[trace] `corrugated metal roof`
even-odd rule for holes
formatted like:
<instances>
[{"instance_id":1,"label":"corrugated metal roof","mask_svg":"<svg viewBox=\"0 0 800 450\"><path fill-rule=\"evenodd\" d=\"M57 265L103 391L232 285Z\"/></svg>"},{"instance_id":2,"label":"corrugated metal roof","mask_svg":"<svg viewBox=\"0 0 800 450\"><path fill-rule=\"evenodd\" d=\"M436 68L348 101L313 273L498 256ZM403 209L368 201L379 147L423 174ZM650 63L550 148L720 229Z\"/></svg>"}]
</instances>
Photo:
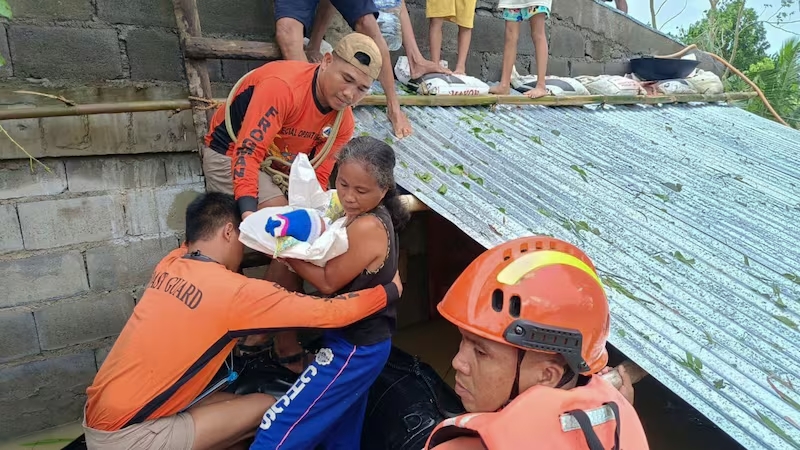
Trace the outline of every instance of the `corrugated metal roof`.
<instances>
[{"instance_id":1,"label":"corrugated metal roof","mask_svg":"<svg viewBox=\"0 0 800 450\"><path fill-rule=\"evenodd\" d=\"M356 108L357 131L392 141L400 162L396 172L397 182L486 247L534 232L563 238L584 248L597 264L610 296L612 313L611 343L747 448L800 449L800 387L800 277L800 165L800 133L733 107L717 105L687 105L658 107L626 106L609 108L481 107L405 107L416 133L411 137L395 143L382 108Z\"/></svg>"}]
</instances>

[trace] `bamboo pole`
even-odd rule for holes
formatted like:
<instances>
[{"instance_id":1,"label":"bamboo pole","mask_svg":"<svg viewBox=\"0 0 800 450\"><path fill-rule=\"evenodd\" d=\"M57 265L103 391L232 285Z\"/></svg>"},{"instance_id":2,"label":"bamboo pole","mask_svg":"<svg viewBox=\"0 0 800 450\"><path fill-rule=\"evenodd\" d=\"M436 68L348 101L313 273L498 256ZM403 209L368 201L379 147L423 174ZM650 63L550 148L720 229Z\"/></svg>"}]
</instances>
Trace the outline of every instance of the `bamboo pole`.
<instances>
[{"instance_id":1,"label":"bamboo pole","mask_svg":"<svg viewBox=\"0 0 800 450\"><path fill-rule=\"evenodd\" d=\"M497 104L559 106L579 106L604 103L621 105L687 103L692 102L712 103L717 102L733 102L751 99L758 95L753 92L741 92L710 95L696 94L681 94L669 96L599 96L547 97L532 99L521 96L398 96L401 105L410 106L481 106ZM80 104L73 106L46 106L12 109L0 109L0 120L22 119L69 116L174 110L175 111L190 109L192 106L189 100L159 100L155 101L136 101L112 103ZM384 95L369 95L356 106L382 106L386 104ZM226 99L212 99L217 102L224 102Z\"/></svg>"}]
</instances>

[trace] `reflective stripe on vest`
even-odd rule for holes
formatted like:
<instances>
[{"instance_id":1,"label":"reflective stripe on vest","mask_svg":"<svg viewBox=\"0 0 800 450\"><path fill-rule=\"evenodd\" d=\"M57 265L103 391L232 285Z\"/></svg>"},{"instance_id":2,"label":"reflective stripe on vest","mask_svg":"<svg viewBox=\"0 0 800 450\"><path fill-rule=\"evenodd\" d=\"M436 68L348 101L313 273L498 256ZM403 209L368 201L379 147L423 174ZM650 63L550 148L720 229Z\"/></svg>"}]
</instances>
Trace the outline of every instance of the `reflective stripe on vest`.
<instances>
[{"instance_id":1,"label":"reflective stripe on vest","mask_svg":"<svg viewBox=\"0 0 800 450\"><path fill-rule=\"evenodd\" d=\"M585 412L590 420L593 427L615 420L614 412L609 405L604 405L602 407L590 410L586 410ZM562 414L560 418L562 430L565 432L580 430L581 427L577 419L571 414Z\"/></svg>"}]
</instances>

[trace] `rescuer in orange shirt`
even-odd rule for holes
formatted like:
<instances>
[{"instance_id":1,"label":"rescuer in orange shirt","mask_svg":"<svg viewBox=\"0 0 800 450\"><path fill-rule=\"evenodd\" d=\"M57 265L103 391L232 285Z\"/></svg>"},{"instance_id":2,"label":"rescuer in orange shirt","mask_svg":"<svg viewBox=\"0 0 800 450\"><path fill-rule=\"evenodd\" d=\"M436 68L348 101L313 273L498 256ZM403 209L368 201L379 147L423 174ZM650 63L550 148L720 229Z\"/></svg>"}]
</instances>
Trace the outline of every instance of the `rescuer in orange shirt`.
<instances>
[{"instance_id":1,"label":"rescuer in orange shirt","mask_svg":"<svg viewBox=\"0 0 800 450\"><path fill-rule=\"evenodd\" d=\"M379 311L398 298L402 289L397 273L392 283L331 298L321 298L288 292L272 282L249 278L237 273L242 260L244 248L239 239L240 212L232 195L208 192L189 204L186 213L186 244L170 253L158 263L143 295L89 388L83 425L88 449L154 449L185 450L227 447L254 435L264 414L276 400L272 396L258 393L240 396L216 392L191 405L201 395L230 355L237 338L284 328L342 328Z\"/></svg>"},{"instance_id":2,"label":"rescuer in orange shirt","mask_svg":"<svg viewBox=\"0 0 800 450\"><path fill-rule=\"evenodd\" d=\"M354 130L352 107L364 97L379 74L383 63L381 53L373 39L361 33L351 33L341 39L332 54L327 54L319 64L302 61L276 61L265 64L245 77L235 92L230 105L230 125L237 138L232 140L227 130L224 105L215 112L205 141L202 162L208 190L233 194L238 203L243 218L260 208L288 205L287 198L271 177L259 168L268 156L277 157L291 163L298 153L306 153L311 161L321 151L328 139L336 139L325 160L316 169L317 178L323 189L327 190L336 155L351 138ZM264 278L278 283L290 291L301 291L301 280L283 264L270 264ZM290 360L302 352L295 335L287 332L275 335L275 351L282 359ZM245 347L258 349L267 336L252 336L244 341ZM340 110L343 114L338 133L331 135L335 120ZM288 167L273 163L272 168L288 173Z\"/></svg>"},{"instance_id":3,"label":"rescuer in orange shirt","mask_svg":"<svg viewBox=\"0 0 800 450\"><path fill-rule=\"evenodd\" d=\"M460 329L462 336L459 351L452 361L456 383L455 388L468 414L446 420L437 426L428 441L425 449L446 450L467 450L541 448L550 450L613 449L648 450L648 444L641 424L632 404L633 389L628 375L620 368L623 385L620 390L598 375L606 371L608 356L606 348L610 319L608 302L601 282L591 261L580 249L564 241L540 236L512 240L488 250L473 261L454 283L437 307L442 316Z\"/></svg>"}]
</instances>

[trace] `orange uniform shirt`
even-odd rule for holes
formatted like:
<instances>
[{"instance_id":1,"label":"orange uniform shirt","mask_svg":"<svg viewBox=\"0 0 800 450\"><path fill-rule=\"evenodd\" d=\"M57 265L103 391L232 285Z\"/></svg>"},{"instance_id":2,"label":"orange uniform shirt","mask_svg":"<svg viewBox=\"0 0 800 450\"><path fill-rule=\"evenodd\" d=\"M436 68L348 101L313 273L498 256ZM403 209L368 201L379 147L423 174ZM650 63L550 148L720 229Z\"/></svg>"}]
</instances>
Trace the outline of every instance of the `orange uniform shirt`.
<instances>
[{"instance_id":1,"label":"orange uniform shirt","mask_svg":"<svg viewBox=\"0 0 800 450\"><path fill-rule=\"evenodd\" d=\"M394 284L351 293L334 298L321 298L288 292L272 282L249 278L230 271L216 262L184 258L188 251L183 247L170 252L156 267L147 288L87 392L88 399L86 416L88 427L108 431L119 430L135 417L143 421L176 414L202 393L227 358L238 337L283 328L341 328L379 311L398 297Z\"/></svg>"},{"instance_id":2,"label":"orange uniform shirt","mask_svg":"<svg viewBox=\"0 0 800 450\"><path fill-rule=\"evenodd\" d=\"M335 142L327 158L316 170L318 180L325 191L335 162L335 156L344 144L350 140L354 131L354 120L351 107L346 109L337 136L329 136L338 111L322 107L316 95L316 81L319 65L296 61L275 61L263 65L247 77L238 88L231 106L231 124L237 139L232 143L225 126L225 107L218 108L213 117L205 142L207 146L232 158L233 191L242 211L253 211L257 210L258 186L258 176L260 165L267 156L277 156L291 163L298 153L307 153L310 160L320 151L329 138L334 138ZM273 165L277 169L284 170L284 165Z\"/></svg>"}]
</instances>

